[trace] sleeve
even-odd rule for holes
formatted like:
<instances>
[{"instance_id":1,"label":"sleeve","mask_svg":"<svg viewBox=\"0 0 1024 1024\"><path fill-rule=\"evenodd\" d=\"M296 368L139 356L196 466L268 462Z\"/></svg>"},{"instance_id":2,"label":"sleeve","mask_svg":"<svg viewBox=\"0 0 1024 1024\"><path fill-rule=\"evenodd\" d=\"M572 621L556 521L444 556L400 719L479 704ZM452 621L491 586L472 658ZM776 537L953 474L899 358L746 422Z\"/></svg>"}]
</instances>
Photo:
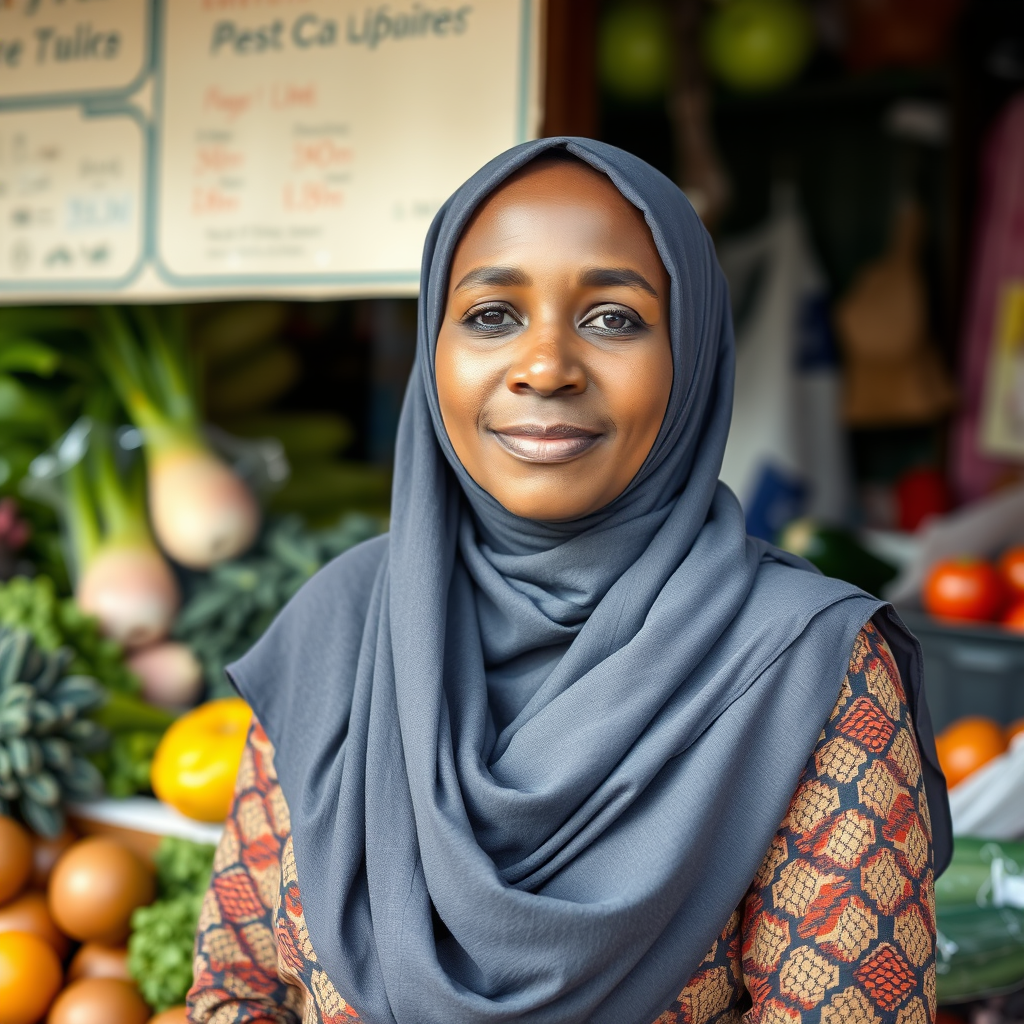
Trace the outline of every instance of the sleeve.
<instances>
[{"instance_id":1,"label":"sleeve","mask_svg":"<svg viewBox=\"0 0 1024 1024\"><path fill-rule=\"evenodd\" d=\"M189 1024L300 1024L304 999L299 987L282 980L275 929L275 910L281 899L282 853L290 836L290 820L273 765L273 749L261 726L254 719L243 755L231 809L215 858L210 886L205 896L197 932L194 962L194 982L187 999Z\"/></svg>"},{"instance_id":2,"label":"sleeve","mask_svg":"<svg viewBox=\"0 0 1024 1024\"><path fill-rule=\"evenodd\" d=\"M820 737L789 810L743 904L741 963L744 984L752 1004L742 1019L749 1024L820 1021L827 1024L932 1024L935 1016L935 948L934 883L931 832L919 754L903 688L892 654L879 632L870 623L859 633L836 708Z\"/></svg>"}]
</instances>

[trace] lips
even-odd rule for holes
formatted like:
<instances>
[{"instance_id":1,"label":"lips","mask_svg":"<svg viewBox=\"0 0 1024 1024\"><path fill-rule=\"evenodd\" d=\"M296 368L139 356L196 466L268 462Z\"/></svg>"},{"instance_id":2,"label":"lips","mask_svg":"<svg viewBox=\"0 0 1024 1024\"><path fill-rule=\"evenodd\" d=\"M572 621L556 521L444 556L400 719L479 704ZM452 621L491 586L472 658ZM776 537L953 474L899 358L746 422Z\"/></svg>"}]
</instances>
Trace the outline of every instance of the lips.
<instances>
[{"instance_id":1,"label":"lips","mask_svg":"<svg viewBox=\"0 0 1024 1024\"><path fill-rule=\"evenodd\" d=\"M493 435L504 448L516 457L525 461L551 463L568 461L581 455L595 445L602 435L598 432L575 425L557 424L546 426L531 424L518 424L492 430Z\"/></svg>"}]
</instances>

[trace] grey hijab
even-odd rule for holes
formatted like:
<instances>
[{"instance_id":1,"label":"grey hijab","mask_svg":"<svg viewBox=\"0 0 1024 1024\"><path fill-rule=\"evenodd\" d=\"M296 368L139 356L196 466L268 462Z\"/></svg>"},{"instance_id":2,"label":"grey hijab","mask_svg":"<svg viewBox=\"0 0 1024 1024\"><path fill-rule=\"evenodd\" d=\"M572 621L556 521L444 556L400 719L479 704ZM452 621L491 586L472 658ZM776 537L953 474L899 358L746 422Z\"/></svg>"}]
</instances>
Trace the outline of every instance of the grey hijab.
<instances>
[{"instance_id":1,"label":"grey hijab","mask_svg":"<svg viewBox=\"0 0 1024 1024\"><path fill-rule=\"evenodd\" d=\"M312 580L231 674L275 744L277 770L291 813L299 888L317 963L367 1024L650 1023L671 1004L741 901L778 827L837 698L857 632L873 615L895 652L917 728L940 871L950 854L949 817L921 683L919 647L888 606L746 535L737 499L717 479L731 417L733 340L725 285L709 238L684 196L669 180L633 155L591 140L564 138L525 143L490 161L452 196L431 225L423 255L417 359L399 424L390 533L344 554ZM645 216L670 278L674 380L664 425L645 463L622 496L579 522L552 524L517 519L471 481L452 449L440 419L433 361L454 245L476 206L517 168L555 146L602 171Z\"/></svg>"}]
</instances>

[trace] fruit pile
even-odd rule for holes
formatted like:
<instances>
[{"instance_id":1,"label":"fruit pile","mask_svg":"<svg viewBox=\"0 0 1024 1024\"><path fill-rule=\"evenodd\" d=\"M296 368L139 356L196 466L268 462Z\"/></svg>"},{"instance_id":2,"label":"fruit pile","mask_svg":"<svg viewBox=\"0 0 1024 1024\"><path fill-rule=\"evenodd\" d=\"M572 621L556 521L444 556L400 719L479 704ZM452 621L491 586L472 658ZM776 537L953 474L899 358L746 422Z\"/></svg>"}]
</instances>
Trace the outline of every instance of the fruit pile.
<instances>
[{"instance_id":1,"label":"fruit pile","mask_svg":"<svg viewBox=\"0 0 1024 1024\"><path fill-rule=\"evenodd\" d=\"M112 838L97 836L78 838L68 830L55 840L35 839L12 818L0 817L0 1024L95 1024L185 1024L184 996L190 979L191 943L212 864L213 848L167 839L156 854L156 868L126 845ZM168 937L165 921L173 910L180 917L184 908L185 925ZM165 927L154 932L154 920Z\"/></svg>"},{"instance_id":2,"label":"fruit pile","mask_svg":"<svg viewBox=\"0 0 1024 1024\"><path fill-rule=\"evenodd\" d=\"M1019 719L1005 727L994 720L983 716L966 716L952 723L936 737L936 748L940 764L949 787L953 787L983 766L1005 752L1016 736L1024 733L1024 719Z\"/></svg>"},{"instance_id":3,"label":"fruit pile","mask_svg":"<svg viewBox=\"0 0 1024 1024\"><path fill-rule=\"evenodd\" d=\"M951 622L988 622L999 623L1008 630L1024 633L1024 546L1016 546L1005 551L996 563L972 556L947 559L935 563L928 573L922 593L922 600L925 610L938 619Z\"/></svg>"}]
</instances>

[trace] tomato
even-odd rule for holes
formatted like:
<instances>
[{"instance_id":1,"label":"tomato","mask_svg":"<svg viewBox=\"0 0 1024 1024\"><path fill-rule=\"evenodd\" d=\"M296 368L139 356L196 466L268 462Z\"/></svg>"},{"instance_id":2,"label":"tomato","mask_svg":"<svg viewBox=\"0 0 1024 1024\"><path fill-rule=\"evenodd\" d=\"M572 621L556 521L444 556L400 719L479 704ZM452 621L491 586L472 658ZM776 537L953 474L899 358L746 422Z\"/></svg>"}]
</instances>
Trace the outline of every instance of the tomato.
<instances>
[{"instance_id":1,"label":"tomato","mask_svg":"<svg viewBox=\"0 0 1024 1024\"><path fill-rule=\"evenodd\" d=\"M1006 588L1014 600L1024 601L1024 545L1009 548L999 560L998 567Z\"/></svg>"},{"instance_id":2,"label":"tomato","mask_svg":"<svg viewBox=\"0 0 1024 1024\"><path fill-rule=\"evenodd\" d=\"M61 986L62 972L60 961L50 944L35 934L17 931L0 933L0 1024L35 1024L45 1015Z\"/></svg>"},{"instance_id":3,"label":"tomato","mask_svg":"<svg viewBox=\"0 0 1024 1024\"><path fill-rule=\"evenodd\" d=\"M1007 747L1007 737L1002 726L993 720L979 716L970 716L955 721L936 737L936 748L940 765L946 778L947 785L951 788L988 762L1003 753Z\"/></svg>"},{"instance_id":4,"label":"tomato","mask_svg":"<svg viewBox=\"0 0 1024 1024\"><path fill-rule=\"evenodd\" d=\"M1024 633L1024 599L1014 604L1004 616L1001 620L1001 624L1007 629L1013 632Z\"/></svg>"},{"instance_id":5,"label":"tomato","mask_svg":"<svg viewBox=\"0 0 1024 1024\"><path fill-rule=\"evenodd\" d=\"M926 579L922 596L925 609L935 617L948 620L989 621L997 617L1004 603L1004 588L999 574L992 565L981 559L968 557L938 561L932 567Z\"/></svg>"},{"instance_id":6,"label":"tomato","mask_svg":"<svg viewBox=\"0 0 1024 1024\"><path fill-rule=\"evenodd\" d=\"M151 773L151 783L156 796L186 816L203 821L214 822L223 821L228 813L251 719L251 710L241 698L225 698L208 702L183 715L167 729L154 755Z\"/></svg>"}]
</instances>

